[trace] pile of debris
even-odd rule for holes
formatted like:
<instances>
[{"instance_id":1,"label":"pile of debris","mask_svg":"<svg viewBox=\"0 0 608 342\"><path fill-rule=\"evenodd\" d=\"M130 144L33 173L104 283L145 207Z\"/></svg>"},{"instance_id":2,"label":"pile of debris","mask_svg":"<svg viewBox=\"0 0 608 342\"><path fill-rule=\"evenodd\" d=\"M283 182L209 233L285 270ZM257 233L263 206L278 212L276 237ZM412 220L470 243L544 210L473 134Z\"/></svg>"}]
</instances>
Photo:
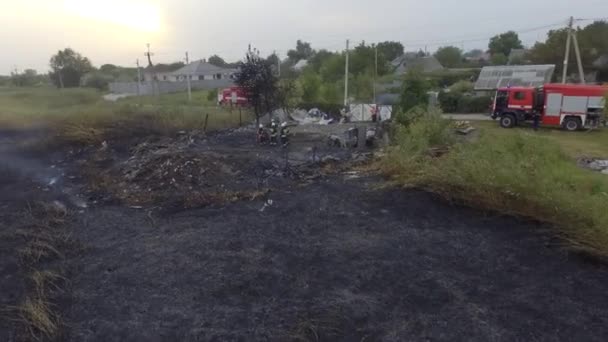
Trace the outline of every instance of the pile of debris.
<instances>
[{"instance_id":1,"label":"pile of debris","mask_svg":"<svg viewBox=\"0 0 608 342\"><path fill-rule=\"evenodd\" d=\"M580 158L578 161L578 165L583 168L598 172L600 172L604 174L608 174L608 160L589 158L583 157L585 158Z\"/></svg>"},{"instance_id":2,"label":"pile of debris","mask_svg":"<svg viewBox=\"0 0 608 342\"><path fill-rule=\"evenodd\" d=\"M452 124L457 134L466 135L467 135L471 133L476 130L471 124L469 121L456 121Z\"/></svg>"}]
</instances>

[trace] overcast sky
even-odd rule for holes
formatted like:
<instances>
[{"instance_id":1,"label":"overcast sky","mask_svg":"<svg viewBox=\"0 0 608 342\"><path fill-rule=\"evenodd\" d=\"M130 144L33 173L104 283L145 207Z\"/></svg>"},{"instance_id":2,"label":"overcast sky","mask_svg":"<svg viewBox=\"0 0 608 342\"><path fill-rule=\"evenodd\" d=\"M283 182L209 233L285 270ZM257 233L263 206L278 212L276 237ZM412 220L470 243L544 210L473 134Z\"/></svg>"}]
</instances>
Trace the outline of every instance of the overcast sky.
<instances>
[{"instance_id":1,"label":"overcast sky","mask_svg":"<svg viewBox=\"0 0 608 342\"><path fill-rule=\"evenodd\" d=\"M544 39L548 28L529 30L548 25L565 25L567 17L588 18L608 17L608 0L407 0L0 0L0 74L7 74L13 69L33 68L46 73L50 56L61 48L72 47L91 59L96 66L107 63L133 66L138 57L142 63L146 42L151 44L155 62L170 62L182 59L188 50L192 59L204 58L217 53L229 61L241 59L249 42L266 54L275 50L283 57L299 38L310 41L315 49L342 50L348 37L355 44L363 40L370 42L389 40L401 41L408 50L417 50L427 45L430 51L447 42L467 49L487 48L487 37L509 30L522 31L521 38L526 45L532 45L535 41Z\"/></svg>"}]
</instances>

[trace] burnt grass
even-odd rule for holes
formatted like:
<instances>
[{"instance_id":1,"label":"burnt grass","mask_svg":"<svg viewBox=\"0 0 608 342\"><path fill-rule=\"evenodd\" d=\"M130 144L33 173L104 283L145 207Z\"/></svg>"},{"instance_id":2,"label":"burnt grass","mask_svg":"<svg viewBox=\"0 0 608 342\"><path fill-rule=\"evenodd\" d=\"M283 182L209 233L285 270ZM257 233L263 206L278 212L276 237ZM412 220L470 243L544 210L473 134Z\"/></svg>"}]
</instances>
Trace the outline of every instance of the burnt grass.
<instances>
[{"instance_id":1,"label":"burnt grass","mask_svg":"<svg viewBox=\"0 0 608 342\"><path fill-rule=\"evenodd\" d=\"M60 189L46 189L38 176L6 168L0 175L1 236L0 243L0 304L6 307L18 306L28 291L17 253L24 243L15 233L22 213L32 201L64 201L72 213L65 227L82 248L65 256L61 263L69 279L68 294L54 297L54 308L63 321L62 333L49 340L66 341L554 341L605 341L608 337L608 268L568 252L544 225L492 214L448 203L426 192L388 188L381 178L372 174L349 172L351 154L318 145L319 159L331 155L325 162L311 163L310 139L293 139L290 168L285 168L282 150L252 146L252 132L245 130L204 135L191 133L169 137L141 137L107 141L107 146L61 147L24 155L40 165L53 165L63 173ZM7 310L0 322L0 341L18 340L23 328ZM172 176L197 174L160 186L163 173L153 166L157 159L186 167ZM192 191L215 195L189 205L185 199ZM10 142L20 136L1 131L4 150L15 148ZM76 194L88 203L88 208L79 208L72 199Z\"/></svg>"}]
</instances>

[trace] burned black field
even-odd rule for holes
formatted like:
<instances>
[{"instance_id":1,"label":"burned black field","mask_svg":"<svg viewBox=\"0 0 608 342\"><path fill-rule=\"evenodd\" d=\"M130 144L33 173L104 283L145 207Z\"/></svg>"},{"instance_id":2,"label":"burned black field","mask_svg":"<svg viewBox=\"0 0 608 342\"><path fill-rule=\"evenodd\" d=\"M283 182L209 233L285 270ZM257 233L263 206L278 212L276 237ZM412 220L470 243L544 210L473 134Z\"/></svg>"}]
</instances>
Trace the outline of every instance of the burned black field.
<instances>
[{"instance_id":1,"label":"burned black field","mask_svg":"<svg viewBox=\"0 0 608 342\"><path fill-rule=\"evenodd\" d=\"M253 130L242 129L211 134L188 132L169 137L150 136L112 139L95 146L38 145L31 143L45 136L44 132L1 132L0 218L0 341L185 341L411 341L605 341L608 336L608 269L564 250L541 225L448 204L425 192L390 188L381 177L362 170L369 151L347 151L327 146L316 136L306 133L296 134L288 150L253 145Z\"/></svg>"}]
</instances>

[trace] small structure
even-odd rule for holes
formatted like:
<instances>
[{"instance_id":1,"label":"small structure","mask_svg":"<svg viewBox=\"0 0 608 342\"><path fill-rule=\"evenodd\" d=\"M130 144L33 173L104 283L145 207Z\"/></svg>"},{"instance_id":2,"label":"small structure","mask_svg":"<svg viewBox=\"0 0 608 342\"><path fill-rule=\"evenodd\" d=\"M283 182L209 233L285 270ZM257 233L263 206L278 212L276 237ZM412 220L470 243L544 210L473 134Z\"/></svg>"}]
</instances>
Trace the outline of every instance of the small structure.
<instances>
[{"instance_id":1,"label":"small structure","mask_svg":"<svg viewBox=\"0 0 608 342\"><path fill-rule=\"evenodd\" d=\"M433 56L429 55L421 56L417 53L413 53L409 52L397 58L390 63L395 69L395 74L402 75L406 73L412 69L418 69L423 72L427 73L445 69L440 62Z\"/></svg>"},{"instance_id":2,"label":"small structure","mask_svg":"<svg viewBox=\"0 0 608 342\"><path fill-rule=\"evenodd\" d=\"M153 81L155 76L157 81L178 82L184 82L188 80L188 77L192 81L214 80L231 79L236 70L234 69L229 69L218 67L209 63L204 59L190 63L175 71L152 72L147 69L144 73L144 80L148 82Z\"/></svg>"},{"instance_id":3,"label":"small structure","mask_svg":"<svg viewBox=\"0 0 608 342\"><path fill-rule=\"evenodd\" d=\"M527 87L535 87L540 86L551 81L555 69L555 65L519 65L517 66L489 66L483 68L475 85L475 90L480 91L493 91L499 88L512 86Z\"/></svg>"}]
</instances>

